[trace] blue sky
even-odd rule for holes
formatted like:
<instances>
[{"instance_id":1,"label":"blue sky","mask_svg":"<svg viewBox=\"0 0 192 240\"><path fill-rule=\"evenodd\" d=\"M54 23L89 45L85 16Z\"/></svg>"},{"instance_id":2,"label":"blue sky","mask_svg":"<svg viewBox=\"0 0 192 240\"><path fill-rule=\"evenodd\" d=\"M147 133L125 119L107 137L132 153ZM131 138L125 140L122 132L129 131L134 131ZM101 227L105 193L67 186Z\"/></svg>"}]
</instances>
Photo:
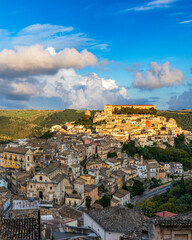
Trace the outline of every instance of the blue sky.
<instances>
[{"instance_id":1,"label":"blue sky","mask_svg":"<svg viewBox=\"0 0 192 240\"><path fill-rule=\"evenodd\" d=\"M0 108L25 108L44 109L87 108L101 109L105 103L120 104L142 104L151 103L156 105L158 109L176 109L191 108L192 102L192 49L191 45L192 35L192 0L157 0L97 1L86 0L78 1L49 0L43 1L8 0L1 3L0 16Z\"/></svg>"}]
</instances>

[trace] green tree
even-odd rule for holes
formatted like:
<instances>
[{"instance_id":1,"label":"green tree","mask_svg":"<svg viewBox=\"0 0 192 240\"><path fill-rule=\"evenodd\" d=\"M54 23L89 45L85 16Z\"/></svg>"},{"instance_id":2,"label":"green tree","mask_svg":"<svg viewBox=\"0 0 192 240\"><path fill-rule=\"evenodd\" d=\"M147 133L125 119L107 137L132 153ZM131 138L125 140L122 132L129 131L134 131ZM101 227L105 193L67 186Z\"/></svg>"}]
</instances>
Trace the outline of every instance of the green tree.
<instances>
[{"instance_id":1,"label":"green tree","mask_svg":"<svg viewBox=\"0 0 192 240\"><path fill-rule=\"evenodd\" d=\"M183 204L190 205L192 206L192 196L189 195L189 194L185 194L181 196L178 200L179 205Z\"/></svg>"},{"instance_id":2,"label":"green tree","mask_svg":"<svg viewBox=\"0 0 192 240\"><path fill-rule=\"evenodd\" d=\"M173 203L168 203L170 202L166 203L165 203L160 206L156 209L156 212L160 212L165 211L173 212L174 214L175 210L175 204Z\"/></svg>"},{"instance_id":3,"label":"green tree","mask_svg":"<svg viewBox=\"0 0 192 240\"><path fill-rule=\"evenodd\" d=\"M179 135L177 135L177 138L176 136L174 140L175 146L176 146L180 144L184 144L185 142L185 136L183 133Z\"/></svg>"},{"instance_id":4,"label":"green tree","mask_svg":"<svg viewBox=\"0 0 192 240\"><path fill-rule=\"evenodd\" d=\"M44 139L48 139L53 137L53 135L54 134L50 133L50 131L48 131L44 133L40 138Z\"/></svg>"},{"instance_id":5,"label":"green tree","mask_svg":"<svg viewBox=\"0 0 192 240\"><path fill-rule=\"evenodd\" d=\"M129 208L133 209L134 207L134 205L130 203L128 203L125 205Z\"/></svg>"},{"instance_id":6,"label":"green tree","mask_svg":"<svg viewBox=\"0 0 192 240\"><path fill-rule=\"evenodd\" d=\"M181 196L185 194L186 192L185 183L183 175L182 176L180 184L180 194Z\"/></svg>"},{"instance_id":7,"label":"green tree","mask_svg":"<svg viewBox=\"0 0 192 240\"><path fill-rule=\"evenodd\" d=\"M144 202L140 203L138 203L138 209L142 210L145 216L152 217L155 212L156 203L150 200L145 200Z\"/></svg>"},{"instance_id":8,"label":"green tree","mask_svg":"<svg viewBox=\"0 0 192 240\"><path fill-rule=\"evenodd\" d=\"M108 158L117 157L117 153L115 152L108 152L107 157Z\"/></svg>"},{"instance_id":9,"label":"green tree","mask_svg":"<svg viewBox=\"0 0 192 240\"><path fill-rule=\"evenodd\" d=\"M88 195L86 198L86 205L87 209L90 209L91 207L91 202L92 200L90 196Z\"/></svg>"},{"instance_id":10,"label":"green tree","mask_svg":"<svg viewBox=\"0 0 192 240\"><path fill-rule=\"evenodd\" d=\"M124 190L130 191L131 189L131 187L126 185L126 183L124 183L122 187Z\"/></svg>"},{"instance_id":11,"label":"green tree","mask_svg":"<svg viewBox=\"0 0 192 240\"><path fill-rule=\"evenodd\" d=\"M131 189L131 194L134 196L143 194L144 190L143 183L142 182L138 180L134 180L134 183Z\"/></svg>"},{"instance_id":12,"label":"green tree","mask_svg":"<svg viewBox=\"0 0 192 240\"><path fill-rule=\"evenodd\" d=\"M101 204L104 208L110 206L111 197L107 195L105 195L99 200L100 204L100 206Z\"/></svg>"}]
</instances>

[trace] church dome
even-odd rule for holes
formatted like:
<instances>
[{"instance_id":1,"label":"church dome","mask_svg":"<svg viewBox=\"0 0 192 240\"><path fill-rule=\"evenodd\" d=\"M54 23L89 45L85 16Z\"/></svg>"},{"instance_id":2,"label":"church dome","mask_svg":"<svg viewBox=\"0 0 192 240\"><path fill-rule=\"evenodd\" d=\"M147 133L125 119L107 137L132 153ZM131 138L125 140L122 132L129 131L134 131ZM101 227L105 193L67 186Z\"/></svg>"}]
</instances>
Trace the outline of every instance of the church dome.
<instances>
[{"instance_id":1,"label":"church dome","mask_svg":"<svg viewBox=\"0 0 192 240\"><path fill-rule=\"evenodd\" d=\"M176 124L176 123L175 119L171 118L169 119L169 123Z\"/></svg>"},{"instance_id":2,"label":"church dome","mask_svg":"<svg viewBox=\"0 0 192 240\"><path fill-rule=\"evenodd\" d=\"M84 115L89 116L91 116L91 114L87 106L87 109L84 114Z\"/></svg>"}]
</instances>

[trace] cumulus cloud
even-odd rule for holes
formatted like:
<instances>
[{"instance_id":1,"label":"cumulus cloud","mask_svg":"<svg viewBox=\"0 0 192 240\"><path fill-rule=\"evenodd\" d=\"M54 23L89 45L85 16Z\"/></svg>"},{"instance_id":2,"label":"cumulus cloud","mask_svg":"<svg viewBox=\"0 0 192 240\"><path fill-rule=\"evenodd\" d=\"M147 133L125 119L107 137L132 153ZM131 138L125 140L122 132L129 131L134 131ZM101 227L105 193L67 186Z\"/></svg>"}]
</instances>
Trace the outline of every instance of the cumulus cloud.
<instances>
[{"instance_id":1,"label":"cumulus cloud","mask_svg":"<svg viewBox=\"0 0 192 240\"><path fill-rule=\"evenodd\" d=\"M56 73L59 69L64 68L69 68L80 69L86 66L94 66L97 62L97 58L91 53L86 50L79 52L73 48L71 49L67 48L57 53L53 48L49 48L45 51L42 46L38 45L28 47L18 47L14 50L10 50L6 49L0 52L0 76L1 78L17 76L21 77L25 76L41 74L51 74Z\"/></svg>"},{"instance_id":2,"label":"cumulus cloud","mask_svg":"<svg viewBox=\"0 0 192 240\"><path fill-rule=\"evenodd\" d=\"M41 91L42 83L37 82L35 79L26 79L14 78L9 81L6 79L0 79L0 94L1 98L3 96L7 99L12 100L23 101L27 101L33 96L37 96L39 95Z\"/></svg>"},{"instance_id":3,"label":"cumulus cloud","mask_svg":"<svg viewBox=\"0 0 192 240\"><path fill-rule=\"evenodd\" d=\"M172 110L190 109L192 109L192 89L191 87L188 91L184 91L181 95L177 96L176 95L171 97L168 103L169 105L169 109Z\"/></svg>"},{"instance_id":4,"label":"cumulus cloud","mask_svg":"<svg viewBox=\"0 0 192 240\"><path fill-rule=\"evenodd\" d=\"M67 69L62 69L54 77L48 76L44 76L41 80L42 82L46 82L44 89L42 94L47 97L56 97L61 98L65 107L78 109L86 108L87 106L92 109L102 109L104 104L109 103L126 103L129 98L126 89L122 88L119 88L116 84L114 80L101 78L95 73L91 73L84 76L78 75L74 70L70 69L66 70Z\"/></svg>"},{"instance_id":5,"label":"cumulus cloud","mask_svg":"<svg viewBox=\"0 0 192 240\"><path fill-rule=\"evenodd\" d=\"M60 69L56 74L52 75L42 75L34 76L26 78L18 78L16 77L7 81L7 79L0 79L0 98L19 101L26 105L26 108L42 108L48 109L52 106L57 109L63 109L67 108L82 109L86 108L87 106L91 109L103 109L103 105L108 103L121 104L126 104L129 99L126 89L123 87L118 87L114 79L107 79L101 78L95 73L90 73L85 76L82 76L76 73L74 69ZM43 106L42 106L41 102L43 102Z\"/></svg>"},{"instance_id":6,"label":"cumulus cloud","mask_svg":"<svg viewBox=\"0 0 192 240\"><path fill-rule=\"evenodd\" d=\"M138 88L152 90L150 89L160 88L165 86L169 86L180 85L183 83L183 73L179 69L173 68L171 70L170 64L168 61L163 64L159 64L155 62L151 62L149 68L145 73L141 72L136 72L133 84L134 87Z\"/></svg>"}]
</instances>

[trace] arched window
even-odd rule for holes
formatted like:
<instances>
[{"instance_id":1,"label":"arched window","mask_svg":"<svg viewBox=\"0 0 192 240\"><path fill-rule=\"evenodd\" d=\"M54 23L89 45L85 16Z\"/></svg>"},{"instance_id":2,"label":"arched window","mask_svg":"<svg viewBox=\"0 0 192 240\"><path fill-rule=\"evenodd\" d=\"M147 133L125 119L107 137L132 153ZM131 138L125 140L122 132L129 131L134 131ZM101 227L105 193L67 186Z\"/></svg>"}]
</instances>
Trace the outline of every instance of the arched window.
<instances>
[{"instance_id":1,"label":"arched window","mask_svg":"<svg viewBox=\"0 0 192 240\"><path fill-rule=\"evenodd\" d=\"M41 177L40 175L39 180L42 181L43 179L42 175Z\"/></svg>"}]
</instances>

